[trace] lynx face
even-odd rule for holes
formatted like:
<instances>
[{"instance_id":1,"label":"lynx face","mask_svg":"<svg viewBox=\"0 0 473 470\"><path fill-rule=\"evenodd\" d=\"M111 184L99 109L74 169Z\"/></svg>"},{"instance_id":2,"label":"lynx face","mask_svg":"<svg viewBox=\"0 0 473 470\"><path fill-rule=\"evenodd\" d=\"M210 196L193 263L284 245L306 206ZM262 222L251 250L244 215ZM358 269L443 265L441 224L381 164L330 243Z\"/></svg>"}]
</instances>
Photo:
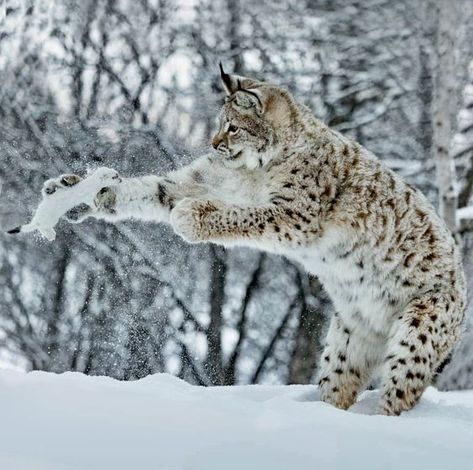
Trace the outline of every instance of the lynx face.
<instances>
[{"instance_id":1,"label":"lynx face","mask_svg":"<svg viewBox=\"0 0 473 470\"><path fill-rule=\"evenodd\" d=\"M221 68L221 78L228 96L222 108L219 118L219 128L212 141L212 145L220 155L226 166L233 168L245 167L249 169L253 169L264 166L279 152L288 132L288 128L284 123L289 121L294 115L294 101L288 92L275 86L247 78L226 74Z\"/></svg>"},{"instance_id":2,"label":"lynx face","mask_svg":"<svg viewBox=\"0 0 473 470\"><path fill-rule=\"evenodd\" d=\"M219 129L212 141L213 146L224 160L225 165L234 168L246 166L251 169L261 166L268 161L276 139L274 130L270 124L261 116L251 109L239 109L239 105L235 103L236 98L234 97L224 104L219 117Z\"/></svg>"}]
</instances>

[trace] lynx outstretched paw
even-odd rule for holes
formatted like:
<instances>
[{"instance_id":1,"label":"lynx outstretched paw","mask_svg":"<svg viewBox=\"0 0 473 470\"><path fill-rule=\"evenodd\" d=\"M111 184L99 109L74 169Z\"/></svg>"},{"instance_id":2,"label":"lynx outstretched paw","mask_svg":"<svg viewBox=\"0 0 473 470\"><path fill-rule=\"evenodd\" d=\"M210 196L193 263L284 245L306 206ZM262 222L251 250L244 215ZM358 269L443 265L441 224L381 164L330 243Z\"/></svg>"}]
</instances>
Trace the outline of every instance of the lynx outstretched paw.
<instances>
[{"instance_id":1,"label":"lynx outstretched paw","mask_svg":"<svg viewBox=\"0 0 473 470\"><path fill-rule=\"evenodd\" d=\"M185 240L191 243L208 240L210 237L210 233L206 224L206 217L211 213L217 210L217 206L212 202L208 201L198 201L187 198L179 202L171 212L170 219L171 224L175 232L181 236Z\"/></svg>"},{"instance_id":2,"label":"lynx outstretched paw","mask_svg":"<svg viewBox=\"0 0 473 470\"><path fill-rule=\"evenodd\" d=\"M72 186L78 183L82 179L78 175L72 174L64 174L57 178L51 179L46 181L43 185L42 192L43 196L48 196L56 192L58 189L67 187Z\"/></svg>"},{"instance_id":3,"label":"lynx outstretched paw","mask_svg":"<svg viewBox=\"0 0 473 470\"><path fill-rule=\"evenodd\" d=\"M103 187L97 194L94 201L97 210L105 212L111 214L116 214L116 193L109 187Z\"/></svg>"},{"instance_id":4,"label":"lynx outstretched paw","mask_svg":"<svg viewBox=\"0 0 473 470\"><path fill-rule=\"evenodd\" d=\"M175 232L185 240L191 243L199 242L199 234L200 229L199 212L196 207L197 201L187 198L179 202L171 212L170 219L171 224Z\"/></svg>"}]
</instances>

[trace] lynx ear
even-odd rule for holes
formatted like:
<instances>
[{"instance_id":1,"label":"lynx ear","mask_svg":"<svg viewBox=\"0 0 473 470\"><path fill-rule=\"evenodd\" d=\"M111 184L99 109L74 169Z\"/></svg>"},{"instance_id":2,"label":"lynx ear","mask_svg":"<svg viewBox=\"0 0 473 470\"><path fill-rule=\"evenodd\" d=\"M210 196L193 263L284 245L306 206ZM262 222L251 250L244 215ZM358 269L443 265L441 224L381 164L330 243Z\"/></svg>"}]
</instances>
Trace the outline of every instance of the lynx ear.
<instances>
[{"instance_id":1,"label":"lynx ear","mask_svg":"<svg viewBox=\"0 0 473 470\"><path fill-rule=\"evenodd\" d=\"M236 105L242 108L256 108L257 112L262 113L263 111L263 104L261 94L256 88L261 82L249 78L236 75L227 74L223 69L222 63L219 64L221 79L226 92L229 96L234 95Z\"/></svg>"},{"instance_id":2,"label":"lynx ear","mask_svg":"<svg viewBox=\"0 0 473 470\"><path fill-rule=\"evenodd\" d=\"M223 68L221 61L219 64L221 80L227 94L231 95L240 90L245 90L249 88L252 88L261 84L258 80L253 79L236 75L226 73Z\"/></svg>"}]
</instances>

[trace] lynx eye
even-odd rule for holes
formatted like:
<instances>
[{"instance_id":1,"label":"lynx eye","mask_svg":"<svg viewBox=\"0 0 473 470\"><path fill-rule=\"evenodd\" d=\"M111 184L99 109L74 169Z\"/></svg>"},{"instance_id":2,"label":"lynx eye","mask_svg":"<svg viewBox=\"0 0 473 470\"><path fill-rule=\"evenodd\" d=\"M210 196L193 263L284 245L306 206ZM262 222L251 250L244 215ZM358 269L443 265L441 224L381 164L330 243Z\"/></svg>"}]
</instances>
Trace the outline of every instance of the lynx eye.
<instances>
[{"instance_id":1,"label":"lynx eye","mask_svg":"<svg viewBox=\"0 0 473 470\"><path fill-rule=\"evenodd\" d=\"M228 131L229 133L234 135L235 134L239 131L239 128L237 126L230 124L228 128Z\"/></svg>"}]
</instances>

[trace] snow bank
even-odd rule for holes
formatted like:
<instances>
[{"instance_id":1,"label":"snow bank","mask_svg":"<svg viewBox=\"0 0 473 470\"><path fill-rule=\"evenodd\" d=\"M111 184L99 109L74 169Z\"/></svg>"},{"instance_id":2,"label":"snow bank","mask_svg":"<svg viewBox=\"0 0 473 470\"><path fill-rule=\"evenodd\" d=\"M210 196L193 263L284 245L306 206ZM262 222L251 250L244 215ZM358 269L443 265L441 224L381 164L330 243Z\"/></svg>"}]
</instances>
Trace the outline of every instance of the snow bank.
<instances>
[{"instance_id":1,"label":"snow bank","mask_svg":"<svg viewBox=\"0 0 473 470\"><path fill-rule=\"evenodd\" d=\"M107 470L132 469L173 470L190 469L194 470L365 469L472 469L473 455L473 392L440 392L430 387L415 409L397 418L369 415L374 411L378 392L366 392L350 412L341 411L319 401L316 386L258 386L202 388L189 385L169 375L155 375L139 381L125 383L102 377L88 377L74 372L61 375L0 371L0 470Z\"/></svg>"}]
</instances>

